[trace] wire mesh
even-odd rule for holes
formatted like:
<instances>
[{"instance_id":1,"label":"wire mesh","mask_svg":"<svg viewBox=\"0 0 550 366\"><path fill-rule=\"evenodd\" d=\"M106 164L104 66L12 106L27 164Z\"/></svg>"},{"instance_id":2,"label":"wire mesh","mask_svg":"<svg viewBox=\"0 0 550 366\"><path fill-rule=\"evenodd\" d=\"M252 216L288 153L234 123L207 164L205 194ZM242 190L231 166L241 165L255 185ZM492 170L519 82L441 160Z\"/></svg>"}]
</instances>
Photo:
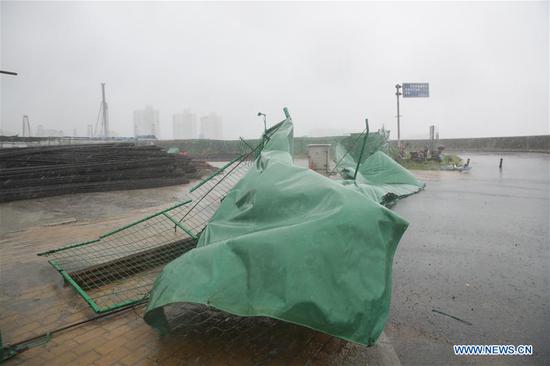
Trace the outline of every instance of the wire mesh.
<instances>
[{"instance_id":1,"label":"wire mesh","mask_svg":"<svg viewBox=\"0 0 550 366\"><path fill-rule=\"evenodd\" d=\"M361 156L360 152L362 148L362 144L368 129L364 129L361 133L354 133L340 141L339 145L343 152L337 153L338 145L333 147L333 156L335 156L335 164L333 168L329 173L329 176L334 175L342 170L344 161L346 157L351 158L355 163L359 160L362 165L368 158L370 156L377 151L388 151L389 147L388 141L389 137L389 131L383 129L367 134L367 139L364 154Z\"/></svg>"},{"instance_id":2,"label":"wire mesh","mask_svg":"<svg viewBox=\"0 0 550 366\"><path fill-rule=\"evenodd\" d=\"M226 195L245 174L253 163L253 151L251 151L239 159L230 163L210 177L193 188L188 195L191 200L191 203L177 210L174 215L178 222L183 224L191 230L198 237L218 208L221 202Z\"/></svg>"},{"instance_id":3,"label":"wire mesh","mask_svg":"<svg viewBox=\"0 0 550 366\"><path fill-rule=\"evenodd\" d=\"M247 172L263 143L253 148L243 142L243 154L228 163L190 190L187 201L176 205L101 236L98 239L53 250L38 255L49 257L49 261L89 304L95 312L106 312L133 303L144 301L147 297L157 276L166 264L195 247L198 237L218 208L224 197Z\"/></svg>"}]
</instances>

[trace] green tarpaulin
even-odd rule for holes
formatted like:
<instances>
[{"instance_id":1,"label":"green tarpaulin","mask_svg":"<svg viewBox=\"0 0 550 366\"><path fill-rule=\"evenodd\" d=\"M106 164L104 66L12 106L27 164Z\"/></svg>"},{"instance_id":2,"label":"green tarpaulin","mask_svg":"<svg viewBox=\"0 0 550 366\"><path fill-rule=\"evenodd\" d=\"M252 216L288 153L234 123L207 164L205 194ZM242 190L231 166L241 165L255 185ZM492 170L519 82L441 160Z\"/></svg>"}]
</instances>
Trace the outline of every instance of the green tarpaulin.
<instances>
[{"instance_id":1,"label":"green tarpaulin","mask_svg":"<svg viewBox=\"0 0 550 366\"><path fill-rule=\"evenodd\" d=\"M354 133L349 136L344 138L332 147L332 154L338 161L339 153L346 152L356 161L362 156L361 163L370 155L377 151L382 151L386 152L390 150L388 141L389 137L389 131L387 130L381 129L376 132L368 133L366 145L361 156L362 144L364 137L364 133ZM334 151L335 148L341 151Z\"/></svg>"},{"instance_id":2,"label":"green tarpaulin","mask_svg":"<svg viewBox=\"0 0 550 366\"><path fill-rule=\"evenodd\" d=\"M423 188L424 184L416 179L416 177L390 157L381 151L374 151L360 164L358 173L355 180L353 178L356 167L356 162L352 156L352 154L347 152L343 145L338 144L335 149L335 159L338 163L336 168L344 179L343 184L347 187L358 191L378 202L386 206L391 206L398 199L417 192Z\"/></svg>"},{"instance_id":3,"label":"green tarpaulin","mask_svg":"<svg viewBox=\"0 0 550 366\"><path fill-rule=\"evenodd\" d=\"M392 187L392 183L405 184L398 179L387 181L383 175L385 162L376 158L361 168L364 182L350 189L350 184L328 178L308 169L294 165L292 159L293 124L288 118L272 136L257 159L254 167L241 179L224 199L200 237L197 247L167 265L154 284L144 321L155 327L162 328L165 323L163 307L171 303L188 302L203 304L240 316L266 316L301 325L345 339L364 344L373 344L381 333L388 315L391 295L391 276L392 260L398 243L409 223L376 201L378 195L367 192L368 182L376 183L376 187ZM369 171L368 165L378 172Z\"/></svg>"}]
</instances>

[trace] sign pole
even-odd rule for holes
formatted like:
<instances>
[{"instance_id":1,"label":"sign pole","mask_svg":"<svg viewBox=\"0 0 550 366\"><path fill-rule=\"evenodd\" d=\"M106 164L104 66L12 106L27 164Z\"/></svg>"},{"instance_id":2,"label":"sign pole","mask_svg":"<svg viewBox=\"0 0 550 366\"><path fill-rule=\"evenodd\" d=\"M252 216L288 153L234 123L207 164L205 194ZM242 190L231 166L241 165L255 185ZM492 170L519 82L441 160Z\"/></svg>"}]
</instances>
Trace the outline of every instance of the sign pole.
<instances>
[{"instance_id":1,"label":"sign pole","mask_svg":"<svg viewBox=\"0 0 550 366\"><path fill-rule=\"evenodd\" d=\"M405 98L425 98L429 97L429 83L403 83L402 85L398 84L395 85L396 89L397 107L397 140L400 157L402 153L402 148L400 136L400 123L399 96L401 95ZM403 93L400 92L401 87L403 89Z\"/></svg>"},{"instance_id":2,"label":"sign pole","mask_svg":"<svg viewBox=\"0 0 550 366\"><path fill-rule=\"evenodd\" d=\"M399 96L403 94L400 91L401 87L400 83L395 85L396 91L396 93L395 93L397 101L397 142L399 153L400 156L401 154L401 149L400 130L400 115Z\"/></svg>"}]
</instances>

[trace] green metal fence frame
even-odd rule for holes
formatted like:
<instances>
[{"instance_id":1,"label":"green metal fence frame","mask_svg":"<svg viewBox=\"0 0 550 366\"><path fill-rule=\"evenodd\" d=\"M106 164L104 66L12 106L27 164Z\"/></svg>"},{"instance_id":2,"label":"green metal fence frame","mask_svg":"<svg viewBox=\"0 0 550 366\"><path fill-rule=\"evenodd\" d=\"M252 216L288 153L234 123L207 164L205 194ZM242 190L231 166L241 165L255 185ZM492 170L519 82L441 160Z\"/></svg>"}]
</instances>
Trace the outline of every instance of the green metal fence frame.
<instances>
[{"instance_id":1,"label":"green metal fence frame","mask_svg":"<svg viewBox=\"0 0 550 366\"><path fill-rule=\"evenodd\" d=\"M46 256L50 254L81 246L92 244L98 242L102 239L117 233L128 228L139 224L157 216L163 215L169 219L180 229L188 235L195 241L199 238L189 229L169 215L166 212L190 203L192 200L186 200L156 213L143 218L99 236L98 239L91 240L43 252L36 254L39 256ZM73 287L76 291L96 313L105 313L121 307L146 301L146 297L140 300L132 300L115 304L105 307L99 307L96 303L78 283L54 260L48 260L48 263L59 272L65 281Z\"/></svg>"},{"instance_id":2,"label":"green metal fence frame","mask_svg":"<svg viewBox=\"0 0 550 366\"><path fill-rule=\"evenodd\" d=\"M43 252L36 254L39 256L47 256L51 254L82 246L100 242L102 239L144 222L150 219L161 215L167 218L178 228L190 236L192 240L196 242L200 233L195 233L183 223L170 216L167 212L193 202L192 200L185 200L153 214L144 217L138 220L101 235L97 239L89 240L84 242L73 244ZM124 306L141 303L147 301L147 296L142 299L136 300L131 300L114 304L106 307L100 307L76 281L55 260L48 260L49 264L60 273L65 282L69 284L85 301L92 309L96 313L106 313ZM215 177L224 173L227 168L244 157L246 153L235 158L223 165L223 166L191 188L189 192L193 192ZM253 153L254 151L248 152Z\"/></svg>"},{"instance_id":3,"label":"green metal fence frame","mask_svg":"<svg viewBox=\"0 0 550 366\"><path fill-rule=\"evenodd\" d=\"M89 240L84 242L73 244L43 252L36 254L39 256L46 256L69 249L101 242L101 240L133 226L137 225L157 216L163 216L167 218L178 228L190 237L196 244L200 233L195 233L183 223L167 213L172 210L194 202L190 199L178 203L165 209L99 236L97 239ZM71 276L56 260L48 260L48 263L59 272L65 281L82 297L95 313L106 313L125 306L142 303L147 301L149 294L145 295L142 299L134 300L130 300L113 304L109 306L101 307L94 300ZM255 158L260 154L267 141L269 141L269 136L280 127L285 120L290 118L288 110L284 108L286 119L278 123L265 131L260 143L254 149L247 145L251 150L246 153L238 156L227 163L206 178L201 181L190 189L189 193L193 192L217 176L224 173L226 169L239 160L243 160L251 155Z\"/></svg>"}]
</instances>

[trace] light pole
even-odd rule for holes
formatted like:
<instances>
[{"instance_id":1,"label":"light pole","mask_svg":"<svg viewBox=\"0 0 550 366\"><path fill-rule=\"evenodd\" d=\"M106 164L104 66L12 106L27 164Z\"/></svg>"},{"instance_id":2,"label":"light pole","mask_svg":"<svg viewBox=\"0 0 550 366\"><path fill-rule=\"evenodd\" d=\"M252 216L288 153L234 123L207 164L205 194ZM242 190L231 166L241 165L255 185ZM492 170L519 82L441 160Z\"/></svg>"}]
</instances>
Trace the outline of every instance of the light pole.
<instances>
[{"instance_id":1,"label":"light pole","mask_svg":"<svg viewBox=\"0 0 550 366\"><path fill-rule=\"evenodd\" d=\"M266 114L259 112L258 112L257 116L263 116L264 128L264 133L267 130L266 125Z\"/></svg>"}]
</instances>

